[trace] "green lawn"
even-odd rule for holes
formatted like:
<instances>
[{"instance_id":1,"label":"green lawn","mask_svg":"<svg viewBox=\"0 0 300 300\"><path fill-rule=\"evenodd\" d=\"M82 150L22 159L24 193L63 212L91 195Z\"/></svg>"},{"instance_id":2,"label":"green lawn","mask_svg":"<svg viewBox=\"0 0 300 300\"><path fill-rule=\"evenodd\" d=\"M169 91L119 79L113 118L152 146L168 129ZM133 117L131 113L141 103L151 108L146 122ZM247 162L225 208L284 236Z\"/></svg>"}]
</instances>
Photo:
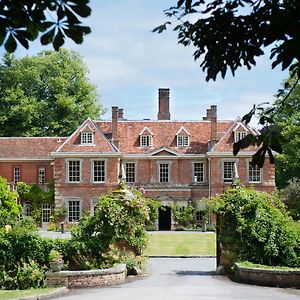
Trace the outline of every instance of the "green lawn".
<instances>
[{"instance_id":1,"label":"green lawn","mask_svg":"<svg viewBox=\"0 0 300 300\"><path fill-rule=\"evenodd\" d=\"M22 290L0 290L0 299L2 300L6 300L19 298L27 296L31 296L40 295L45 293L50 292L55 290L55 288L43 288L45 289L40 289Z\"/></svg>"},{"instance_id":2,"label":"green lawn","mask_svg":"<svg viewBox=\"0 0 300 300\"><path fill-rule=\"evenodd\" d=\"M213 233L196 233L186 232L162 233L148 232L149 238L149 243L146 251L146 255L153 256L212 256L216 255L216 235Z\"/></svg>"}]
</instances>

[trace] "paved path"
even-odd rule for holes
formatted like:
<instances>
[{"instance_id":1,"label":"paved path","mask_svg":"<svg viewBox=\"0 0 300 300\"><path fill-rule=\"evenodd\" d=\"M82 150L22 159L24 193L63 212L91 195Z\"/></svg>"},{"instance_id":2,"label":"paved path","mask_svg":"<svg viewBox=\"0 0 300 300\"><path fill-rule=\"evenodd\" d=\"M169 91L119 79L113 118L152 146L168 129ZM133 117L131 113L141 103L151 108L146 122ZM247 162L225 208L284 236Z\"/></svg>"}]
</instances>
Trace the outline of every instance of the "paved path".
<instances>
[{"instance_id":1,"label":"paved path","mask_svg":"<svg viewBox=\"0 0 300 300\"><path fill-rule=\"evenodd\" d=\"M148 275L149 276L114 287L108 288L99 288L75 290L64 296L56 299L65 300L144 300L152 299L157 300L216 300L233 300L237 299L250 300L263 300L267 299L278 300L300 300L300 290L263 287L240 284L230 281L227 277L212 275L215 268L215 259L209 258L153 258L149 260Z\"/></svg>"}]
</instances>

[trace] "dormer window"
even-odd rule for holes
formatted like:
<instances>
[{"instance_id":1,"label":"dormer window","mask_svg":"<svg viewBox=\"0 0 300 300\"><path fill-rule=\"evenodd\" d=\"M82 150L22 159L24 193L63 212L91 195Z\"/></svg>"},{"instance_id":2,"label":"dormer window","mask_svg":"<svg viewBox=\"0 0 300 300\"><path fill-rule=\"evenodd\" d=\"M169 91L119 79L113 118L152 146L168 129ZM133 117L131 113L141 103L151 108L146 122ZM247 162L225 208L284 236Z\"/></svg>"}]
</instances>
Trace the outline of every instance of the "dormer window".
<instances>
[{"instance_id":1,"label":"dormer window","mask_svg":"<svg viewBox=\"0 0 300 300\"><path fill-rule=\"evenodd\" d=\"M153 144L153 140L152 135L141 135L140 138L140 146L145 147L152 146Z\"/></svg>"},{"instance_id":2,"label":"dormer window","mask_svg":"<svg viewBox=\"0 0 300 300\"><path fill-rule=\"evenodd\" d=\"M189 146L189 136L187 135L177 135L177 147L185 147Z\"/></svg>"},{"instance_id":3,"label":"dormer window","mask_svg":"<svg viewBox=\"0 0 300 300\"><path fill-rule=\"evenodd\" d=\"M243 131L238 131L234 132L234 141L235 143L243 139L248 133L249 132Z\"/></svg>"},{"instance_id":4,"label":"dormer window","mask_svg":"<svg viewBox=\"0 0 300 300\"><path fill-rule=\"evenodd\" d=\"M188 147L189 145L189 137L190 135L185 128L181 127L177 133L176 132L177 142L177 147Z\"/></svg>"},{"instance_id":5,"label":"dormer window","mask_svg":"<svg viewBox=\"0 0 300 300\"><path fill-rule=\"evenodd\" d=\"M139 136L140 136L140 146L143 147L148 147L153 146L153 135L149 128L147 127L145 127L142 131Z\"/></svg>"},{"instance_id":6,"label":"dormer window","mask_svg":"<svg viewBox=\"0 0 300 300\"><path fill-rule=\"evenodd\" d=\"M81 132L81 144L84 145L89 145L93 144L93 133L91 132Z\"/></svg>"}]
</instances>

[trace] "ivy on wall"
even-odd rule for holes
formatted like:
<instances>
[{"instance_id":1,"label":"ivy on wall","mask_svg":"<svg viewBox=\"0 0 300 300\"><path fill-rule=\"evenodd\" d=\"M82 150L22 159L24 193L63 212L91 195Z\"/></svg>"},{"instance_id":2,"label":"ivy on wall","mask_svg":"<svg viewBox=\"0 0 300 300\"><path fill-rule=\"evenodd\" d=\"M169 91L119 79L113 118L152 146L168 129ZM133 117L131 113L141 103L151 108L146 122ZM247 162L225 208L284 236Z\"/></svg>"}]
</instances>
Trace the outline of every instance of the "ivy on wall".
<instances>
[{"instance_id":1,"label":"ivy on wall","mask_svg":"<svg viewBox=\"0 0 300 300\"><path fill-rule=\"evenodd\" d=\"M31 212L31 216L38 224L41 220L41 219L43 204L48 203L53 207L54 205L54 183L53 181L49 183L48 191L43 191L39 186L35 185L29 185L23 182L18 182L17 185L17 190L21 203L28 203L30 204Z\"/></svg>"}]
</instances>

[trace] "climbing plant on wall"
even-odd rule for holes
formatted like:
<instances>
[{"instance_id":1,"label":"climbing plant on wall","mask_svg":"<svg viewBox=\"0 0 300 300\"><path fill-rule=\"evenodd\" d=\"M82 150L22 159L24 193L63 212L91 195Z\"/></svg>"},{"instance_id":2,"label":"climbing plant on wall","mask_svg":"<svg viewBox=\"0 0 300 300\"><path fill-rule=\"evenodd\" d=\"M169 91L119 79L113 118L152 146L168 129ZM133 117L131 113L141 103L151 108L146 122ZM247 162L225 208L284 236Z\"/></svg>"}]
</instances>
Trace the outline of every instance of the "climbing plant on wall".
<instances>
[{"instance_id":1,"label":"climbing plant on wall","mask_svg":"<svg viewBox=\"0 0 300 300\"><path fill-rule=\"evenodd\" d=\"M42 212L43 204L48 203L52 206L54 206L54 182L50 182L49 185L48 191L43 191L39 186L35 185L29 185L23 182L18 182L17 185L17 191L21 202L26 202L30 204L31 213L30 214L33 219L38 223L40 222Z\"/></svg>"},{"instance_id":2,"label":"climbing plant on wall","mask_svg":"<svg viewBox=\"0 0 300 300\"><path fill-rule=\"evenodd\" d=\"M255 263L274 266L281 265L293 267L300 266L300 237L294 226L292 219L288 216L283 203L277 195L273 196L248 188L237 186L236 188L232 188L208 201L208 205L213 212L217 213L220 217L220 241L227 250L234 252L231 259L240 260L246 260Z\"/></svg>"}]
</instances>

